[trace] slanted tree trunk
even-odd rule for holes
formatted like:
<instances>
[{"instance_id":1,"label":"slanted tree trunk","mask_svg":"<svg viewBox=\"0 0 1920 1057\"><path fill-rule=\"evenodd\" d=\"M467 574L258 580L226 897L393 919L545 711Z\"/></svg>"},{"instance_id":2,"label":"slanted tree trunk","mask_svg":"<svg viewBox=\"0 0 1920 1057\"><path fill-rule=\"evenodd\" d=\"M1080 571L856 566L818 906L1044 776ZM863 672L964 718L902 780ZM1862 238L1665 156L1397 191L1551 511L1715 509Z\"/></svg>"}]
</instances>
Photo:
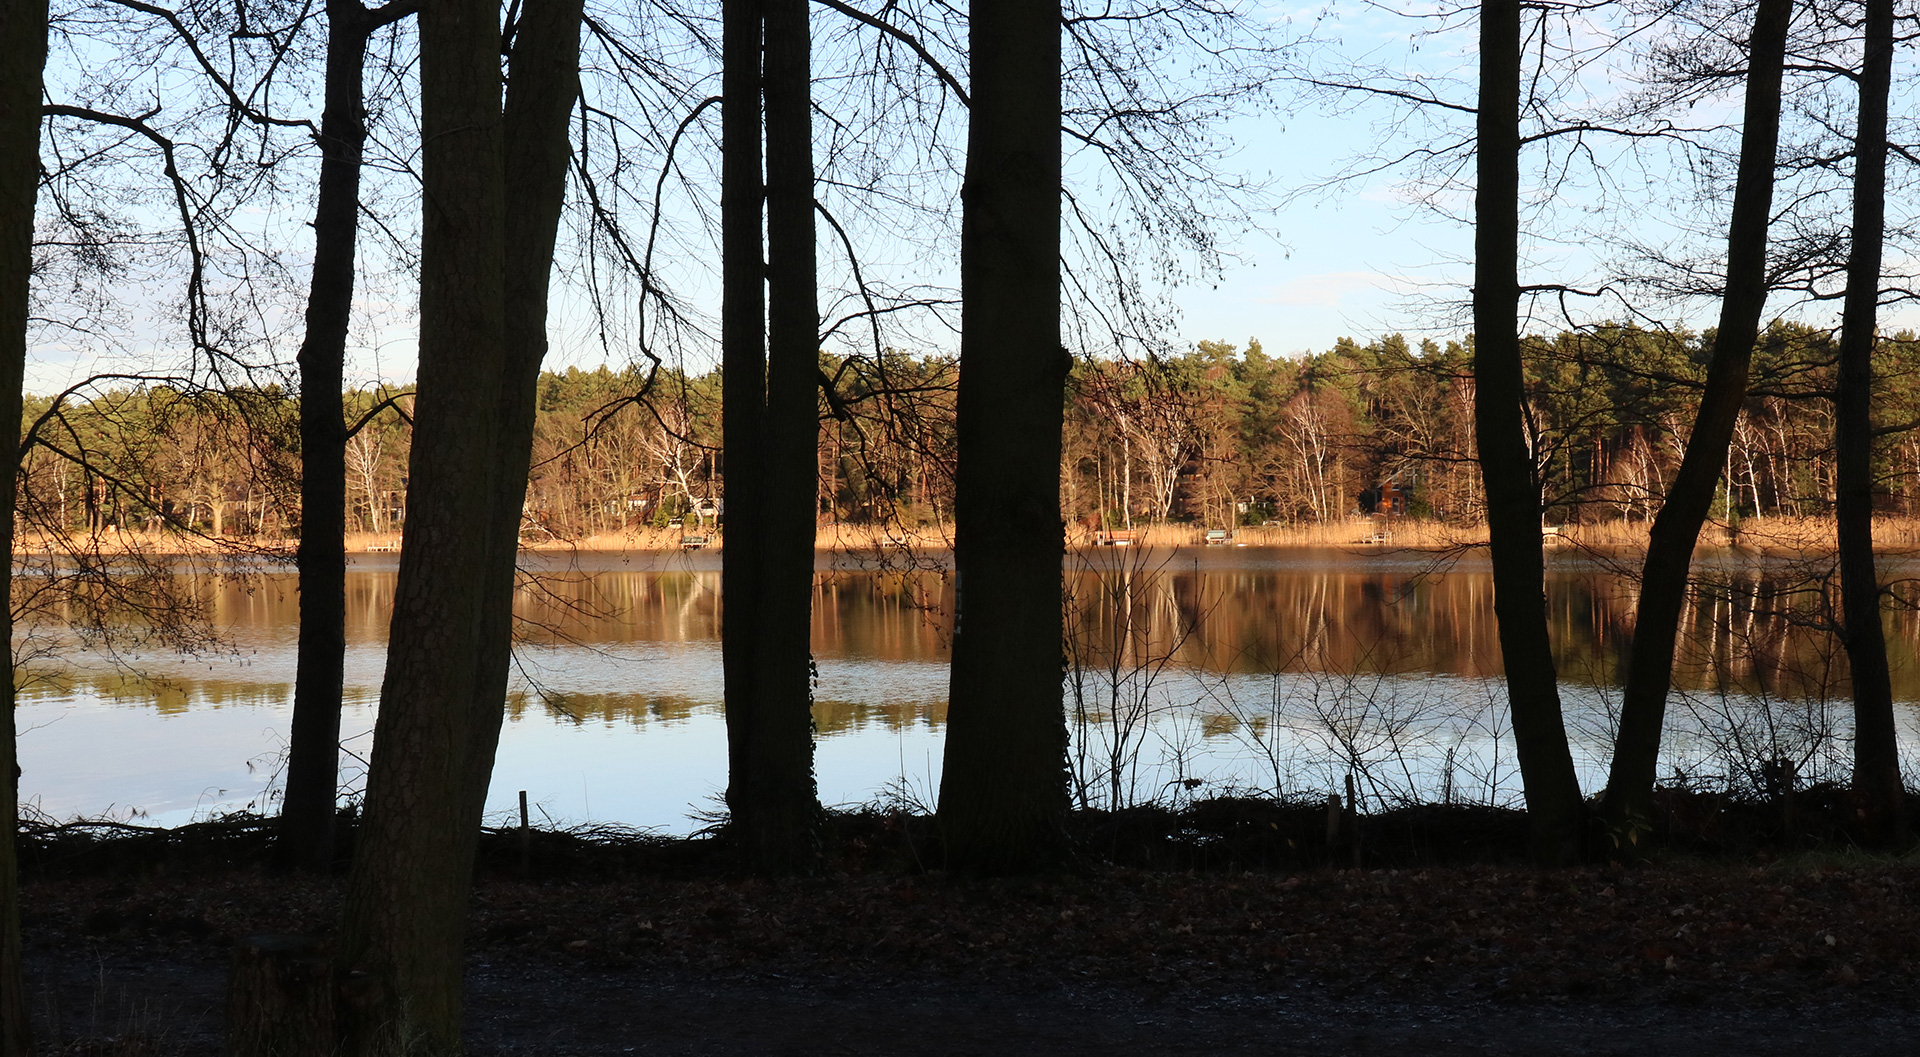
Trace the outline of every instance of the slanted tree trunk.
<instances>
[{"instance_id":1,"label":"slanted tree trunk","mask_svg":"<svg viewBox=\"0 0 1920 1057\"><path fill-rule=\"evenodd\" d=\"M502 724L511 657L514 597L519 535L530 468L540 369L547 350L548 295L558 227L564 203L569 158L568 120L579 95L579 45L583 0L532 0L523 5L511 49L504 115L506 133L507 261L505 276L505 374L501 392L496 457L501 477L491 501L487 525L489 555L482 570L482 641L473 702L475 739L470 758L468 814L476 827L482 817Z\"/></svg>"},{"instance_id":2,"label":"slanted tree trunk","mask_svg":"<svg viewBox=\"0 0 1920 1057\"><path fill-rule=\"evenodd\" d=\"M0 493L8 498L6 517L0 519L0 555L12 555L20 419L30 295L32 241L39 166L38 154L43 70L47 51L48 9L45 0L11 0L0 6L0 421L11 424L0 432ZM4 796L4 811L0 813L0 1057L25 1057L32 1052L27 997L24 988L17 879L18 779L12 666L9 662L0 722L0 796ZM0 617L0 629L11 643L11 606Z\"/></svg>"},{"instance_id":3,"label":"slanted tree trunk","mask_svg":"<svg viewBox=\"0 0 1920 1057\"><path fill-rule=\"evenodd\" d=\"M282 866L319 871L332 866L338 786L339 731L345 645L345 429L342 416L343 367L354 291L360 170L366 135L363 76L369 17L359 0L329 0L325 100L320 141L322 155L314 222L315 252L306 311L306 334L300 351L301 521L298 552L300 627L286 785L276 852Z\"/></svg>"},{"instance_id":4,"label":"slanted tree trunk","mask_svg":"<svg viewBox=\"0 0 1920 1057\"><path fill-rule=\"evenodd\" d=\"M498 7L489 0L426 0L420 18L423 197L419 355L407 518L363 820L345 894L340 953L350 989L344 1010L347 1054L452 1054L459 1050L464 934L476 828L469 789L475 686L482 650L482 570L492 555L485 526L502 482L496 458L505 352L505 209Z\"/></svg>"},{"instance_id":5,"label":"slanted tree trunk","mask_svg":"<svg viewBox=\"0 0 1920 1057\"><path fill-rule=\"evenodd\" d=\"M1062 684L1062 566L1064 543L1058 485L1067 355L1061 346L1059 297L1061 36L1059 3L1034 0L973 0L970 31L971 105L963 201L962 258L962 351L957 413L956 602L948 731L938 814L950 865L957 868L993 872L1037 870L1058 863L1065 856L1064 820L1069 803Z\"/></svg>"},{"instance_id":6,"label":"slanted tree trunk","mask_svg":"<svg viewBox=\"0 0 1920 1057\"><path fill-rule=\"evenodd\" d=\"M810 870L818 854L818 804L813 769L810 650L812 582L816 520L819 350L810 102L810 43L807 0L762 0L764 23L763 93L766 136L768 350L764 405L755 439L754 538L730 533L728 550L742 546L755 552L759 590L746 614L752 621L755 666L741 796L736 804L730 790L733 837L746 865L766 873Z\"/></svg>"},{"instance_id":7,"label":"slanted tree trunk","mask_svg":"<svg viewBox=\"0 0 1920 1057\"><path fill-rule=\"evenodd\" d=\"M1628 850L1648 818L1681 614L1686 598L1691 557L1715 493L1746 394L1748 373L1767 293L1766 257L1780 119L1780 90L1792 0L1759 0L1750 39L1741 153L1729 226L1726 282L1706 383L1679 469L1653 522L1643 569L1619 725L1602 812L1618 854Z\"/></svg>"},{"instance_id":8,"label":"slanted tree trunk","mask_svg":"<svg viewBox=\"0 0 1920 1057\"><path fill-rule=\"evenodd\" d=\"M1486 496L1497 620L1516 744L1529 815L1534 857L1544 866L1573 862L1581 853L1584 808L1565 732L1547 628L1539 482L1524 430L1522 368L1517 328L1520 62L1520 0L1485 0L1481 6L1474 296L1475 427Z\"/></svg>"},{"instance_id":9,"label":"slanted tree trunk","mask_svg":"<svg viewBox=\"0 0 1920 1057\"><path fill-rule=\"evenodd\" d=\"M1874 346L1884 238L1888 111L1893 43L1892 0L1866 0L1865 50L1859 88L1852 215L1852 241L1848 264L1835 400L1836 512L1843 611L1843 640L1848 658L1855 709L1854 786L1868 807L1867 837L1880 844L1906 842L1907 825L1879 587L1873 551L1872 400Z\"/></svg>"},{"instance_id":10,"label":"slanted tree trunk","mask_svg":"<svg viewBox=\"0 0 1920 1057\"><path fill-rule=\"evenodd\" d=\"M442 250L469 250L470 260L438 260L430 270L423 240L422 343L408 520L361 847L356 853L345 922L346 1008L350 1053L452 1052L458 1049L460 958L467 886L500 727L510 644L517 531L527 481L538 372L544 354L549 274L565 187L568 116L577 97L581 0L535 0L525 5L510 57L511 83L504 112L498 106L497 58L480 78L464 68L439 82L445 123L425 125L473 136L439 159L446 182L436 186L428 168L428 236L439 220ZM448 59L481 62L471 23L441 25L438 41ZM474 196L435 218L435 192ZM430 304L445 312L440 342L427 341ZM463 362L452 339L459 333L474 342ZM443 167L459 158L473 171L454 178ZM423 101L436 98L426 87L434 67L424 64ZM493 306L483 311L473 297L490 290ZM459 9L454 16L476 19L478 10ZM426 276L439 280L430 300ZM488 19L494 50L500 35ZM430 45L423 18L423 57Z\"/></svg>"}]
</instances>

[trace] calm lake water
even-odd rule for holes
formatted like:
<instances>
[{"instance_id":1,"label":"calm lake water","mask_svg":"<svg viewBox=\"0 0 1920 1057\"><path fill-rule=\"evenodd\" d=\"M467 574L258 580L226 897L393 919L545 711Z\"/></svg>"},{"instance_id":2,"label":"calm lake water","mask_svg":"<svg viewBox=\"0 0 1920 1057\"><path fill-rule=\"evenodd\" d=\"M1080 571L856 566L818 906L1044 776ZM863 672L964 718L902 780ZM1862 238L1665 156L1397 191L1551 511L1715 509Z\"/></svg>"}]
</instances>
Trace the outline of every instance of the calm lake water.
<instances>
[{"instance_id":1,"label":"calm lake water","mask_svg":"<svg viewBox=\"0 0 1920 1057\"><path fill-rule=\"evenodd\" d=\"M1426 555L1239 549L1117 551L1069 556L1069 666L1062 697L1073 732L1075 797L1092 805L1232 790L1321 794L1355 772L1372 805L1414 796L1508 803L1518 798L1486 565L1471 558L1443 565ZM521 791L553 822L612 821L685 833L717 805L725 780L717 555L538 557L520 589L521 638L489 810L505 814ZM195 579L223 644L198 655L59 646L29 661L18 707L23 799L53 817L106 814L172 824L224 810L271 808L288 729L297 629L295 579L285 570ZM1809 777L1841 773L1849 746L1844 659L1818 626L1825 600L1794 563L1708 563L1689 609L1664 775L1740 785L1761 761L1788 754ZM940 560L881 570L853 558L822 556L815 601L817 771L822 800L832 805L903 796L931 804L940 771L952 590ZM1589 791L1601 783L1634 598L1632 579L1592 559L1562 556L1551 564L1548 592L1570 731ZM350 574L343 766L349 788L357 787L373 724L395 568L391 556L362 556ZM1888 617L1907 744L1918 745L1920 623L1906 611Z\"/></svg>"}]
</instances>

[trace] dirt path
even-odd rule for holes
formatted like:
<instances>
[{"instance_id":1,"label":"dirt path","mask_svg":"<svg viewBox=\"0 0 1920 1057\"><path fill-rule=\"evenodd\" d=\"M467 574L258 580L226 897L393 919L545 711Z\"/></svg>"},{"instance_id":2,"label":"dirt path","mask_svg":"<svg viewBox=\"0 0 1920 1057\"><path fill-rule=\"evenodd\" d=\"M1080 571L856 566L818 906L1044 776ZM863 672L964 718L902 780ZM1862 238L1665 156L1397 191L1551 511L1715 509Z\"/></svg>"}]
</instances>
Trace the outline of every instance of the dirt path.
<instances>
[{"instance_id":1,"label":"dirt path","mask_svg":"<svg viewBox=\"0 0 1920 1057\"><path fill-rule=\"evenodd\" d=\"M1413 1003L1385 995L1343 994L1306 982L1258 994L1090 985L1045 978L972 979L933 974L790 976L648 969L598 970L563 964L508 965L475 960L469 972L469 1052L476 1057L622 1057L629 1054L695 1057L804 1057L997 1057L1006 1053L1079 1057L1206 1055L1540 1054L1717 1057L1912 1054L1920 1035L1920 1012L1910 1004L1819 1003L1796 1007L1747 1008L1630 1002L1501 1002L1474 998ZM225 973L216 958L158 962L82 947L32 966L44 1013L59 1007L72 1054L186 1057L220 1055L220 1012Z\"/></svg>"},{"instance_id":2,"label":"dirt path","mask_svg":"<svg viewBox=\"0 0 1920 1057\"><path fill-rule=\"evenodd\" d=\"M623 1055L1057 1055L1445 1054L1908 1055L1920 1052L1920 865L1859 859L1770 865L1707 863L1544 872L1490 867L1244 874L1113 869L1004 881L882 871L771 881L574 866L537 881L486 876L476 888L470 927L468 1026L471 1054L588 1057ZM324 932L338 916L339 878L283 878L244 864L223 869L169 865L136 873L30 880L22 891L28 962L48 1052L95 1057L193 1057L218 1055L228 953L238 938L264 932Z\"/></svg>"}]
</instances>

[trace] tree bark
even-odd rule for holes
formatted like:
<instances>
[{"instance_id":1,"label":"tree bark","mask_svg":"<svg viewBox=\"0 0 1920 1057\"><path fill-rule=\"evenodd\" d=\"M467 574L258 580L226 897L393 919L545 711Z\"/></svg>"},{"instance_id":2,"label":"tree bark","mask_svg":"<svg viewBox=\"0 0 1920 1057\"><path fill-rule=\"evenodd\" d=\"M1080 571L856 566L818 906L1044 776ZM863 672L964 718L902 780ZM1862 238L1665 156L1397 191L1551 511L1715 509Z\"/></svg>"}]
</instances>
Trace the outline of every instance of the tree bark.
<instances>
[{"instance_id":1,"label":"tree bark","mask_svg":"<svg viewBox=\"0 0 1920 1057\"><path fill-rule=\"evenodd\" d=\"M337 1011L334 1002L334 961L324 943L309 935L254 935L235 945L232 955L225 1015L228 1054L234 1057L335 1057L335 1044Z\"/></svg>"},{"instance_id":2,"label":"tree bark","mask_svg":"<svg viewBox=\"0 0 1920 1057\"><path fill-rule=\"evenodd\" d=\"M329 869L334 861L334 822L337 805L340 715L345 645L345 433L342 404L344 360L354 292L359 182L365 138L363 67L368 36L367 11L358 0L329 0L325 100L320 141L322 157L314 222L315 250L305 321L307 331L300 351L301 521L297 559L300 587L298 656L286 786L276 850L281 866L317 871Z\"/></svg>"},{"instance_id":3,"label":"tree bark","mask_svg":"<svg viewBox=\"0 0 1920 1057\"><path fill-rule=\"evenodd\" d=\"M762 226L766 190L762 173L762 64L763 17L761 0L725 0L723 4L722 139L722 416L725 495L722 606L724 698L729 754L729 829L743 835L750 831L761 795L757 787L758 646L763 557L756 541L762 540L760 434L766 399L766 268Z\"/></svg>"},{"instance_id":4,"label":"tree bark","mask_svg":"<svg viewBox=\"0 0 1920 1057\"><path fill-rule=\"evenodd\" d=\"M0 555L12 555L22 394L31 284L32 239L38 179L43 67L47 53L48 9L45 0L13 0L0 6L0 420L13 425L0 432L0 487L9 500L6 517L0 519ZM0 796L4 796L4 814L0 816L0 1057L24 1057L33 1051L24 985L17 880L18 783L12 666L9 662L0 725ZM0 617L0 629L11 643L11 606Z\"/></svg>"},{"instance_id":5,"label":"tree bark","mask_svg":"<svg viewBox=\"0 0 1920 1057\"><path fill-rule=\"evenodd\" d=\"M482 0L427 0L420 15L423 190L419 356L407 519L361 833L348 880L340 950L350 992L344 1009L346 1052L356 1054L450 1054L459 1051L464 930L476 832L469 789L475 685L482 649L482 578L475 575L491 556L485 527L501 477L496 459L505 347L505 219L498 7Z\"/></svg>"},{"instance_id":6,"label":"tree bark","mask_svg":"<svg viewBox=\"0 0 1920 1057\"><path fill-rule=\"evenodd\" d=\"M958 390L955 546L956 604L948 730L938 815L950 866L984 872L1028 871L1058 864L1067 852L1063 823L1069 803L1062 684L1062 564L1065 539L1058 496L1065 379L1071 362L1060 343L1060 198L1061 12L1058 2L975 0L971 7L970 56L972 98L963 199L962 260L962 366Z\"/></svg>"},{"instance_id":7,"label":"tree bark","mask_svg":"<svg viewBox=\"0 0 1920 1057\"><path fill-rule=\"evenodd\" d=\"M570 156L568 121L579 94L579 44L584 0L532 0L524 4L511 50L504 116L506 133L507 261L505 276L505 372L497 418L500 424L495 458L502 476L493 496L487 526L489 555L482 570L482 640L473 702L475 739L470 759L468 814L476 828L482 816L498 745L510 668L518 542L530 468L539 376L547 348L548 294Z\"/></svg>"},{"instance_id":8,"label":"tree bark","mask_svg":"<svg viewBox=\"0 0 1920 1057\"><path fill-rule=\"evenodd\" d=\"M1520 62L1520 0L1485 0L1481 8L1474 289L1475 356L1475 425L1486 498L1497 620L1517 751L1529 815L1534 858L1543 865L1569 864L1581 855L1584 808L1567 741L1547 627L1540 517L1540 487L1524 430L1522 368L1517 328Z\"/></svg>"},{"instance_id":9,"label":"tree bark","mask_svg":"<svg viewBox=\"0 0 1920 1057\"><path fill-rule=\"evenodd\" d=\"M1686 598L1691 557L1715 494L1746 393L1748 373L1767 293L1766 254L1780 121L1780 91L1792 0L1759 0L1749 44L1741 153L1729 226L1726 282L1706 383L1679 469L1653 522L1642 574L1619 727L1602 811L1617 853L1626 851L1648 819L1681 612Z\"/></svg>"},{"instance_id":10,"label":"tree bark","mask_svg":"<svg viewBox=\"0 0 1920 1057\"><path fill-rule=\"evenodd\" d=\"M1893 6L1891 0L1865 0L1865 49L1859 87L1852 214L1852 242L1848 263L1835 401L1836 513L1843 612L1843 640L1849 663L1855 711L1854 788L1866 801L1868 839L1880 844L1905 843L1908 833L1879 586L1873 550L1872 400L1874 347L1884 239L1888 113L1893 45Z\"/></svg>"},{"instance_id":11,"label":"tree bark","mask_svg":"<svg viewBox=\"0 0 1920 1057\"><path fill-rule=\"evenodd\" d=\"M764 35L763 91L766 147L768 350L764 405L754 443L754 537L729 533L729 546L753 550L758 582L751 609L754 667L744 773L729 793L733 838L745 864L759 872L804 872L817 861L819 810L813 768L810 637L817 473L819 347L810 102L810 44L807 0L762 0Z\"/></svg>"}]
</instances>

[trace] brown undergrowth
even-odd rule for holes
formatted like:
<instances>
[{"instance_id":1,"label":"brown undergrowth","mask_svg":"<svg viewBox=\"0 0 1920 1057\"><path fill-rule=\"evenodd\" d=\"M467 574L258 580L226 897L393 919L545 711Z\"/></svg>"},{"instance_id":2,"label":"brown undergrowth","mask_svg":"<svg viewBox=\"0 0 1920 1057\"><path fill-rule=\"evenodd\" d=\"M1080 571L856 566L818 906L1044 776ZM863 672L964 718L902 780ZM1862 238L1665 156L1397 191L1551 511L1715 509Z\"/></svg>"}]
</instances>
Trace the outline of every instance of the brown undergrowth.
<instances>
[{"instance_id":1,"label":"brown undergrowth","mask_svg":"<svg viewBox=\"0 0 1920 1057\"><path fill-rule=\"evenodd\" d=\"M1203 874L1294 873L1355 866L1354 842L1361 868L1514 867L1527 862L1527 824L1522 810L1471 804L1418 804L1357 816L1335 815L1319 800L1215 796L1174 808L1149 804L1116 811L1075 811L1067 820L1080 874L1118 868ZM1845 787L1819 784L1784 797L1760 798L1682 788L1656 789L1653 816L1632 834L1596 833L1595 857L1654 868L1681 860L1746 863L1810 855L1860 855L1862 807ZM19 843L23 879L30 882L188 871L254 869L269 861L276 820L259 815L236 814L170 829L105 820L25 820ZM725 875L731 868L722 826L692 837L672 837L619 825L599 824L566 828L488 828L481 835L477 867L480 878L612 880L637 876L690 877ZM940 872L942 856L936 820L916 811L873 807L825 813L822 860L829 870L850 874L910 875ZM341 814L337 860L344 869L358 818L350 808ZM1920 818L1920 796L1908 808Z\"/></svg>"}]
</instances>

